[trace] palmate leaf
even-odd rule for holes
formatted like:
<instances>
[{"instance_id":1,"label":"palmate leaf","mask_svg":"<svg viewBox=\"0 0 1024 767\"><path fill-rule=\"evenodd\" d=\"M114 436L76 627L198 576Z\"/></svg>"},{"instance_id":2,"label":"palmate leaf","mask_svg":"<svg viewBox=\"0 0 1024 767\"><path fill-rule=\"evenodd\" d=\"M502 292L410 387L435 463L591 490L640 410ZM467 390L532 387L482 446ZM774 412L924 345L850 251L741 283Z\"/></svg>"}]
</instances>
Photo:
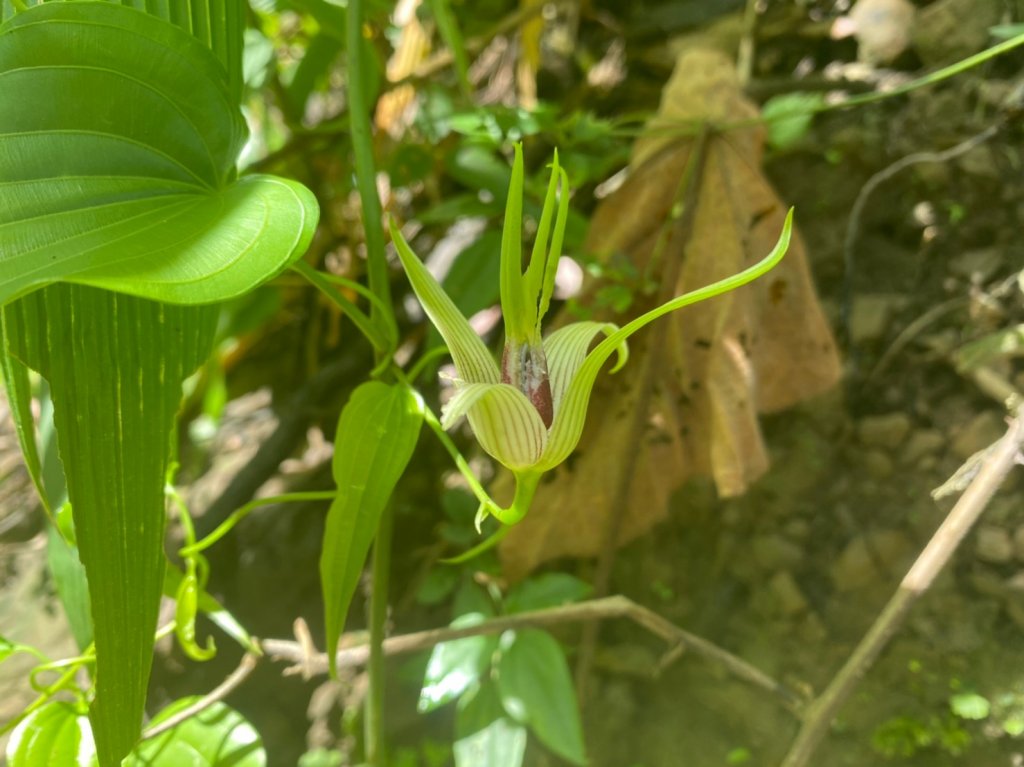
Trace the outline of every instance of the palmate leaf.
<instances>
[{"instance_id":1,"label":"palmate leaf","mask_svg":"<svg viewBox=\"0 0 1024 767\"><path fill-rule=\"evenodd\" d=\"M174 25L132 9L106 2L43 3L0 24L0 304L56 281L69 281L173 303L209 303L240 295L282 270L305 250L315 226L318 209L313 194L296 182L258 174L234 180L234 165L245 138L245 127L224 67L203 44Z\"/></svg>"}]
</instances>

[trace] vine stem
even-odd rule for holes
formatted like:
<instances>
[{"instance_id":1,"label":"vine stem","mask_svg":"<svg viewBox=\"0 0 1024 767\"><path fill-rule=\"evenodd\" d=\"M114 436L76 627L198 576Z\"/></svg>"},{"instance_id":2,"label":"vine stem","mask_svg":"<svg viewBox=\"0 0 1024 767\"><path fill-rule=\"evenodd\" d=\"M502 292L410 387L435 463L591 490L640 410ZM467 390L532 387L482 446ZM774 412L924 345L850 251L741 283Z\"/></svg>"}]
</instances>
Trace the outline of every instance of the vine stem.
<instances>
[{"instance_id":1,"label":"vine stem","mask_svg":"<svg viewBox=\"0 0 1024 767\"><path fill-rule=\"evenodd\" d=\"M991 448L974 478L912 566L887 604L843 666L819 697L810 704L800 730L780 767L803 767L808 764L817 747L825 737L835 716L903 622L911 607L926 592L983 511L1014 465L1022 461L1021 449L1024 444L1024 409L1019 408L1016 417L1012 420L1004 437Z\"/></svg>"}]
</instances>

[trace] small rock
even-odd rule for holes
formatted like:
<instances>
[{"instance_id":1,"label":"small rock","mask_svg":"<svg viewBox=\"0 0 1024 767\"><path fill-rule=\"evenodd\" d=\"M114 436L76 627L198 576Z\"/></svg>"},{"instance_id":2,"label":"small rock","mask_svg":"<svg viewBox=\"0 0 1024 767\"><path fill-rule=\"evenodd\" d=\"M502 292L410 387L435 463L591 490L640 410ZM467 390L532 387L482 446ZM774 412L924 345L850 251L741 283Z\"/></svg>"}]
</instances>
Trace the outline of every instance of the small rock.
<instances>
[{"instance_id":1,"label":"small rock","mask_svg":"<svg viewBox=\"0 0 1024 767\"><path fill-rule=\"evenodd\" d=\"M861 455L861 460L867 473L874 479L887 479L894 473L894 461L884 452L877 450L867 450Z\"/></svg>"},{"instance_id":2,"label":"small rock","mask_svg":"<svg viewBox=\"0 0 1024 767\"><path fill-rule=\"evenodd\" d=\"M917 465L924 457L933 456L941 450L946 444L946 437L937 429L921 429L913 432L900 452L901 459L908 465Z\"/></svg>"},{"instance_id":3,"label":"small rock","mask_svg":"<svg viewBox=\"0 0 1024 767\"><path fill-rule=\"evenodd\" d=\"M975 541L975 553L978 558L985 562L993 564L1007 564L1014 558L1014 543L1010 535L1004 528L992 525L981 525L978 530Z\"/></svg>"},{"instance_id":4,"label":"small rock","mask_svg":"<svg viewBox=\"0 0 1024 767\"><path fill-rule=\"evenodd\" d=\"M1002 268L1004 261L1002 250L995 247L989 247L965 252L952 259L949 264L950 271L969 280L979 282L986 282Z\"/></svg>"},{"instance_id":5,"label":"small rock","mask_svg":"<svg viewBox=\"0 0 1024 767\"><path fill-rule=\"evenodd\" d=\"M1024 562L1024 525L1020 525L1014 532L1013 537L1014 556L1019 562Z\"/></svg>"},{"instance_id":6,"label":"small rock","mask_svg":"<svg viewBox=\"0 0 1024 767\"><path fill-rule=\"evenodd\" d=\"M770 581L769 587L777 603L779 610L783 615L791 616L807 611L808 603L790 572L786 570L775 572Z\"/></svg>"},{"instance_id":7,"label":"small rock","mask_svg":"<svg viewBox=\"0 0 1024 767\"><path fill-rule=\"evenodd\" d=\"M910 417L901 411L881 415L865 417L858 424L858 435L861 442L868 447L895 448L902 443L910 432L912 425Z\"/></svg>"},{"instance_id":8,"label":"small rock","mask_svg":"<svg viewBox=\"0 0 1024 767\"><path fill-rule=\"evenodd\" d=\"M779 534L769 534L755 538L752 544L752 550L753 558L762 569L772 571L795 567L802 561L803 554L801 547Z\"/></svg>"},{"instance_id":9,"label":"small rock","mask_svg":"<svg viewBox=\"0 0 1024 767\"><path fill-rule=\"evenodd\" d=\"M869 585L879 579L893 577L898 572L913 549L912 543L904 533L894 530L881 530L856 537L849 543L830 567L830 573L837 590L841 592L849 592ZM880 570L880 566L889 570L888 572Z\"/></svg>"},{"instance_id":10,"label":"small rock","mask_svg":"<svg viewBox=\"0 0 1024 767\"><path fill-rule=\"evenodd\" d=\"M954 433L951 443L951 447L954 454L961 459L965 460L977 452L991 445L1003 436L1006 427L1002 416L994 411L985 411L975 416L971 421Z\"/></svg>"},{"instance_id":11,"label":"small rock","mask_svg":"<svg viewBox=\"0 0 1024 767\"><path fill-rule=\"evenodd\" d=\"M860 0L849 13L854 26L854 33L859 43L858 54L859 60L873 64L882 64L890 62L906 49L909 44L915 11L915 6L907 0Z\"/></svg>"}]
</instances>

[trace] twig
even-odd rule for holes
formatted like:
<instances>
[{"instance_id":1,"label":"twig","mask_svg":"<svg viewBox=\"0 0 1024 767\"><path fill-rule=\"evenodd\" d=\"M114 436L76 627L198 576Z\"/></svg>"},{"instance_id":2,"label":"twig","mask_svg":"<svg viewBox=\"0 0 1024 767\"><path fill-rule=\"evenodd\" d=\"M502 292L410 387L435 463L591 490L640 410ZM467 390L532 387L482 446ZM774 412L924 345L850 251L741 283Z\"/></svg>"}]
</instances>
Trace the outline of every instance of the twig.
<instances>
[{"instance_id":1,"label":"twig","mask_svg":"<svg viewBox=\"0 0 1024 767\"><path fill-rule=\"evenodd\" d=\"M634 372L640 382L633 405L626 445L631 446L620 465L602 535L602 546L593 580L594 597L604 597L609 593L611 577L624 517L628 503L644 433L647 428L656 374L654 352L644 355L641 370ZM696 197L706 158L707 133L702 131L695 139L690 158L676 191L672 212L662 224L645 271L648 278L654 279L653 268L662 267L657 279L662 286L656 303L662 304L672 298L678 286L683 259L677 258L665 261L665 252L669 241L676 238L685 243L692 232ZM591 698L587 689L599 636L599 624L589 623L583 628L575 671L575 683L580 704ZM650 349L664 348L668 324L662 321L651 330Z\"/></svg>"},{"instance_id":2,"label":"twig","mask_svg":"<svg viewBox=\"0 0 1024 767\"><path fill-rule=\"evenodd\" d=\"M407 654L431 648L437 644L467 637L495 634L511 629L546 626L625 617L668 643L670 653L681 647L703 657L719 663L737 678L771 693L789 710L797 713L804 702L803 697L742 659L704 639L685 631L653 611L623 596L613 596L570 605L497 617L472 626L434 629L390 637L382 643L385 655ZM283 660L301 664L313 672L325 674L328 667L326 654L318 653L312 657L295 640L267 639L262 642L263 651L273 660ZM339 650L336 657L338 668L366 665L369 655L369 645L363 644Z\"/></svg>"},{"instance_id":3,"label":"twig","mask_svg":"<svg viewBox=\"0 0 1024 767\"><path fill-rule=\"evenodd\" d=\"M221 701L244 682L256 667L260 657L252 653L246 653L242 658L238 667L218 686L193 704L144 731L141 736L142 740L151 739L173 728L210 707L216 703Z\"/></svg>"},{"instance_id":4,"label":"twig","mask_svg":"<svg viewBox=\"0 0 1024 767\"><path fill-rule=\"evenodd\" d=\"M900 626L913 604L928 590L935 578L948 561L1019 458L1024 438L1024 412L1018 411L1005 434L984 461L977 474L910 569L888 603L843 666L820 696L811 703L799 732L781 767L804 767L826 734L836 714Z\"/></svg>"}]
</instances>

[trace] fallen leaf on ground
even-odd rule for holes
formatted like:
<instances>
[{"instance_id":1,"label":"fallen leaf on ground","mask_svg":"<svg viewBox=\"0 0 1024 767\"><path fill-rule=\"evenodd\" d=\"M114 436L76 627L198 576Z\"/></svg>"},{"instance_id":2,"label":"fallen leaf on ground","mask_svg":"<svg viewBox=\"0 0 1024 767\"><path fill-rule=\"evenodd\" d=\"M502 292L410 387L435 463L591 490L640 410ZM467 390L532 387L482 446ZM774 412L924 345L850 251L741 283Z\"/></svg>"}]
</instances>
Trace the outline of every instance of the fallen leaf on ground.
<instances>
[{"instance_id":1,"label":"fallen leaf on ground","mask_svg":"<svg viewBox=\"0 0 1024 767\"><path fill-rule=\"evenodd\" d=\"M769 466L756 414L782 409L830 388L839 378L840 366L832 335L818 303L799 236L795 236L782 265L756 283L669 316L633 337L630 363L616 376L603 374L593 395L584 435L574 456L546 478L526 519L511 530L499 549L507 574L520 578L543 562L562 556L591 557L600 553L612 528L619 546L643 534L666 515L671 494L691 475L711 475L721 497L741 495ZM757 116L756 108L741 93L730 60L719 52L692 50L683 53L662 96L661 108L634 149L629 179L595 211L586 248L607 266L626 256L633 272L652 278L635 280L633 305L621 316L598 309L598 318L621 322L674 295L698 288L746 268L772 249L787 210L760 172L764 131L760 126L694 136L700 125L736 123ZM580 304L599 297L609 284L606 279L589 285ZM699 173L687 187L687 171ZM689 135L680 137L680 126L690 126ZM643 284L656 286L644 295Z\"/></svg>"}]
</instances>

